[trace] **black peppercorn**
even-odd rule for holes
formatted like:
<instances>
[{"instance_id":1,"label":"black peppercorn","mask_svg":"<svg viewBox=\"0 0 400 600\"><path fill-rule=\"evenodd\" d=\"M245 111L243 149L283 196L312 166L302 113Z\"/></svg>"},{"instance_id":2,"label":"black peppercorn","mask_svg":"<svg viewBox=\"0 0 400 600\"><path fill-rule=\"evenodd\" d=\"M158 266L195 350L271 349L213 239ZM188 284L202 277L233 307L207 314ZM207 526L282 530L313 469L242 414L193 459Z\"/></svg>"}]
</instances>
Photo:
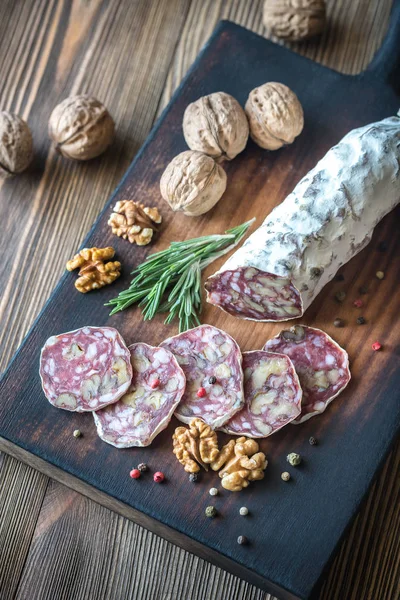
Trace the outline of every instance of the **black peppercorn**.
<instances>
[{"instance_id":1,"label":"black peppercorn","mask_svg":"<svg viewBox=\"0 0 400 600\"><path fill-rule=\"evenodd\" d=\"M337 282L338 281L344 281L344 275L340 273L341 274L337 274L335 278Z\"/></svg>"},{"instance_id":2,"label":"black peppercorn","mask_svg":"<svg viewBox=\"0 0 400 600\"><path fill-rule=\"evenodd\" d=\"M148 471L148 467L147 464L143 463L140 463L137 468L140 472L144 472Z\"/></svg>"},{"instance_id":3,"label":"black peppercorn","mask_svg":"<svg viewBox=\"0 0 400 600\"><path fill-rule=\"evenodd\" d=\"M346 297L346 293L344 291L340 291L335 294L335 298L337 302L342 303Z\"/></svg>"},{"instance_id":4,"label":"black peppercorn","mask_svg":"<svg viewBox=\"0 0 400 600\"><path fill-rule=\"evenodd\" d=\"M366 323L365 317L361 316L357 318L357 321L356 319L357 324L362 325Z\"/></svg>"},{"instance_id":5,"label":"black peppercorn","mask_svg":"<svg viewBox=\"0 0 400 600\"><path fill-rule=\"evenodd\" d=\"M387 251L388 247L387 243L385 241L381 241L378 245L377 249L379 250L377 251L383 252Z\"/></svg>"},{"instance_id":6,"label":"black peppercorn","mask_svg":"<svg viewBox=\"0 0 400 600\"><path fill-rule=\"evenodd\" d=\"M368 288L365 286L361 286L359 289L359 293L362 295L364 295L368 293Z\"/></svg>"},{"instance_id":7,"label":"black peppercorn","mask_svg":"<svg viewBox=\"0 0 400 600\"><path fill-rule=\"evenodd\" d=\"M309 444L312 445L317 445L317 441L316 438L315 438L311 436L309 439Z\"/></svg>"},{"instance_id":8,"label":"black peppercorn","mask_svg":"<svg viewBox=\"0 0 400 600\"><path fill-rule=\"evenodd\" d=\"M246 545L248 542L248 540L246 536L242 536L242 535L237 538L237 543L241 545Z\"/></svg>"},{"instance_id":9,"label":"black peppercorn","mask_svg":"<svg viewBox=\"0 0 400 600\"><path fill-rule=\"evenodd\" d=\"M344 321L342 319L338 318L336 318L333 323L335 327L343 327L344 323Z\"/></svg>"},{"instance_id":10,"label":"black peppercorn","mask_svg":"<svg viewBox=\"0 0 400 600\"><path fill-rule=\"evenodd\" d=\"M196 483L198 480L198 474L196 473L191 473L189 476L189 481L193 483Z\"/></svg>"},{"instance_id":11,"label":"black peppercorn","mask_svg":"<svg viewBox=\"0 0 400 600\"><path fill-rule=\"evenodd\" d=\"M217 380L215 376L211 376L209 379L209 383L211 384L215 384Z\"/></svg>"}]
</instances>

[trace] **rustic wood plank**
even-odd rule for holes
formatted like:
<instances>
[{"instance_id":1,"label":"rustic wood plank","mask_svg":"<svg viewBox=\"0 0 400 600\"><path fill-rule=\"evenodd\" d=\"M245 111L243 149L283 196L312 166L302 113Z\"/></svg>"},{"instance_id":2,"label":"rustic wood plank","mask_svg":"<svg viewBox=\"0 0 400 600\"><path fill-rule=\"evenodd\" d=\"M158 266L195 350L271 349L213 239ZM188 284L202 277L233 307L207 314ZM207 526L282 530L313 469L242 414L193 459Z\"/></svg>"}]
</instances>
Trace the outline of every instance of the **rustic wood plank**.
<instances>
[{"instance_id":1,"label":"rustic wood plank","mask_svg":"<svg viewBox=\"0 0 400 600\"><path fill-rule=\"evenodd\" d=\"M335 17L335 22L337 19L335 26L334 31L331 31L331 35L333 36L335 43L340 43L340 36L335 38L335 34L337 37L341 31L347 30L348 34L346 45L341 51L342 53L342 65L348 69L349 64L353 65L353 70L347 72L355 72L361 69L366 63L364 62L365 58L361 48L367 48L367 51L372 53L371 47L372 48L380 43L379 35L377 35L377 31L379 34L379 26L382 33L385 26L385 18L387 18L387 14L389 9L390 2L386 1L388 2L380 3L380 9L375 16L368 21L367 15L373 14L370 9L373 3L371 2L367 3L365 2L351 3L337 2L336 3L331 2L330 5L332 11L332 15L337 12L337 15ZM237 2L224 2L223 10L229 11L233 11L237 10L237 14L242 16L243 21L238 21L255 30L260 32L260 20L258 7L252 14L252 18L256 20L257 24L253 19L253 23L245 21L244 16L248 10L248 6L251 4L256 5L256 2L251 3ZM3 29L9 32L9 36L8 41L11 45L11 43L14 39L16 26L17 22L14 22L14 28L8 28L7 24L9 23L11 18L8 11L6 11L6 18L1 20L0 21L3 25ZM398 571L394 568L392 568L389 577L385 581L391 582L391 589L390 584L385 593L396 592L395 586L398 581L398 576L395 580L396 574ZM221 573L221 571L214 568L210 571L210 567L205 562L201 567L200 573L204 576L204 572L208 576L212 572ZM32 302L32 304L37 302L38 300L43 302L45 295L46 291L42 294L41 286L38 286L39 291ZM198 47L197 42L193 44L188 44L186 50L187 52L183 57L192 51L197 54ZM337 575L334 580L335 585L335 589L345 589L343 586L343 582L348 580L342 577L338 583ZM61 3L57 3L57 7L55 4L48 3L49 8L46 9L54 12L50 14L53 14L56 10L60 10L60 6L64 8L64 5ZM88 220L88 215L85 213L83 216L83 221L81 229L82 235L84 234L87 228ZM327 57L326 59L327 61L329 57L331 52L332 47L326 45L324 50L319 50ZM34 11L28 11L22 11L18 21L19 23L23 18L28 19L28 14L29 12L32 16ZM54 273L51 284L49 284L47 291L51 288L55 281L58 277L58 273ZM334 66L336 68L340 68L339 64L336 64L337 58L333 56L331 66ZM101 200L102 201L98 200L98 206L97 211L101 207L106 197L105 193ZM359 28L355 30L357 30L361 36L355 38L351 33L355 31L354 27ZM17 345L18 341L23 336L23 332L21 328L18 340L14 340L14 347ZM364 22L366 18L366 22L369 23L370 29L365 30L362 25ZM7 58L11 56L11 61L16 59L12 54L10 50L7 54ZM109 190L111 189L116 181L117 181L120 175L116 175L115 178L114 183L110 184ZM21 230L19 227L14 229L17 235L23 229L21 221ZM362 597L357 595L357 589L355 592L353 588L352 594L354 598ZM73 201L74 194L72 191L71 194L68 198L68 202L71 203L71 199ZM392 521L389 521L389 525L385 520L387 529L391 529ZM391 599L392 598L397 596L394 595L389 595L381 597ZM381 532L385 530L384 524L381 524L379 531ZM355 56L357 52L358 60L351 60L351 56ZM40 6L43 12L46 3L42 2ZM350 48L349 43L354 43L356 46L356 48ZM71 65L73 61L71 58L69 61L67 59L67 65ZM84 21L81 10L79 21ZM75 243L72 242L69 247L71 249L75 247ZM181 588L175 588L175 585L172 581L172 590L179 589ZM28 317L27 323L33 316L32 312ZM378 575L377 581L382 579L380 572ZM68 49L70 42L67 45L64 41L64 47ZM370 516L367 512L366 521L370 520ZM192 9L195 3L198 7L201 3L197 2L192 4ZM365 39L369 39L370 43L365 45ZM214 25L214 21L213 24L208 26L211 31ZM19 101L19 106L23 105L22 98ZM52 171L51 176L55 178L56 173ZM35 279L36 272L32 274L32 279ZM225 19L227 17L232 18L230 15L224 14ZM25 202L24 207L29 206L29 202ZM195 27L196 20L194 18L193 23L193 27ZM380 600L380 596L373 596L369 596L370 597L378 598ZM201 32L202 28L198 27L196 30ZM11 355L12 351L11 349L8 354L8 358ZM357 522L363 519L361 514ZM186 65L182 72L185 72L188 65ZM94 218L96 211L94 211L91 218ZM205 24L209 23L208 18L205 20ZM311 50L307 49L307 51L316 51L312 47ZM79 3L75 3L75 7L79 7ZM319 56L316 53L315 57L320 60ZM53 270L49 270L49 274L53 274ZM180 563L172 562L170 564L178 564L178 567ZM156 574L155 563L153 564L154 570ZM81 239L78 234L75 239ZM376 530L373 530L373 535L376 535ZM23 44L20 44L18 47L23 48ZM379 5L375 2L375 9ZM15 49L19 45L15 42ZM342 552L339 558L342 559L343 552ZM96 191L101 188L96 186ZM61 260L60 264L62 267L63 260ZM93 3L89 6L93 7L95 5ZM327 44L332 42L327 40L326 43ZM16 309L16 314L20 317L19 313L18 313ZM7 358L6 356L3 362L6 362ZM348 555L352 555L350 551L348 551ZM25 6L30 3L24 3L24 7ZM207 596L202 596L198 595L198 598ZM240 598L243 596L239 595L236 597ZM391 498L391 494L388 494L388 497ZM35 36L30 36L31 40ZM356 52L355 54L350 54L354 51ZM395 526L392 530L396 531ZM324 64L330 64L328 61ZM353 538L350 536L349 541ZM380 537L383 533L379 533ZM378 589L375 585L374 589ZM343 598L346 596L341 596L339 597ZM37 20L39 15L36 15ZM366 32L369 32L367 37ZM191 556L186 554L186 557ZM139 596L131 596L134 597L141 597ZM219 597L217 596L209 596L212 597ZM199 45L202 41L200 39ZM64 225L64 232L65 230L65 223ZM338 559L337 564L340 563ZM191 59L188 63L192 62ZM349 588L345 588L347 589L346 594ZM206 2L202 3L206 5ZM317 45L316 48L320 48ZM75 185L73 182L71 185ZM16 195L15 198L19 198ZM39 240L42 242L45 240ZM188 558L182 559L182 561ZM189 579L191 576L189 573ZM304 52L305 47L303 47ZM37 85L37 80L35 84ZM122 170L120 171L124 170L125 166ZM382 548L385 546L383 544ZM362 563L360 568L362 568ZM40 14L40 11L37 13ZM350 13L351 19L349 16ZM358 15L358 18L355 16ZM3 98L3 95L0 96ZM46 151L46 148L43 150ZM107 175L110 176L110 173ZM12 222L12 219L9 221ZM396 522L393 523L396 525ZM72 32L71 35L73 37ZM32 103L32 95L31 98ZM348 564L346 561L346 565ZM236 596L232 596L233 598Z\"/></svg>"},{"instance_id":2,"label":"rustic wood plank","mask_svg":"<svg viewBox=\"0 0 400 600\"><path fill-rule=\"evenodd\" d=\"M46 476L9 456L3 456L0 472L0 546L1 550L0 571L0 595L3 600L14 598L14 593L23 570L26 558L49 480Z\"/></svg>"}]
</instances>

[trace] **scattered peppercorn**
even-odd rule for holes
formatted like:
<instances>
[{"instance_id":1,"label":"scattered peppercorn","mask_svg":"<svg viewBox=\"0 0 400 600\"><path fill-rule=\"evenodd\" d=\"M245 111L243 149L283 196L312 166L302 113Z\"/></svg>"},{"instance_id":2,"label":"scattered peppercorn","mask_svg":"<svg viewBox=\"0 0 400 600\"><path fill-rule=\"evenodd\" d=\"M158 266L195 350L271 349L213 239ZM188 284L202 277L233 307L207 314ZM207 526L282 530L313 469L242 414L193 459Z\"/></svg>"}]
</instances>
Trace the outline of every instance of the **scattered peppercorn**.
<instances>
[{"instance_id":1,"label":"scattered peppercorn","mask_svg":"<svg viewBox=\"0 0 400 600\"><path fill-rule=\"evenodd\" d=\"M360 299L356 299L353 303L354 306L358 308L361 308L364 304L364 302Z\"/></svg>"},{"instance_id":2,"label":"scattered peppercorn","mask_svg":"<svg viewBox=\"0 0 400 600\"><path fill-rule=\"evenodd\" d=\"M340 291L335 294L335 298L337 302L342 303L346 297L346 293L344 291Z\"/></svg>"},{"instance_id":3,"label":"scattered peppercorn","mask_svg":"<svg viewBox=\"0 0 400 600\"><path fill-rule=\"evenodd\" d=\"M362 295L364 295L368 293L368 288L365 286L361 286L359 289L359 293Z\"/></svg>"},{"instance_id":4,"label":"scattered peppercorn","mask_svg":"<svg viewBox=\"0 0 400 600\"><path fill-rule=\"evenodd\" d=\"M216 488L212 488L209 490L209 494L212 496L214 496L218 495L218 489Z\"/></svg>"},{"instance_id":5,"label":"scattered peppercorn","mask_svg":"<svg viewBox=\"0 0 400 600\"><path fill-rule=\"evenodd\" d=\"M163 473L161 472L156 472L153 477L153 479L156 483L160 483L164 481L165 477Z\"/></svg>"},{"instance_id":6,"label":"scattered peppercorn","mask_svg":"<svg viewBox=\"0 0 400 600\"><path fill-rule=\"evenodd\" d=\"M309 439L309 444L312 445L317 445L317 441L315 437L311 436Z\"/></svg>"},{"instance_id":7,"label":"scattered peppercorn","mask_svg":"<svg viewBox=\"0 0 400 600\"><path fill-rule=\"evenodd\" d=\"M248 508L246 507L241 507L239 511L239 514L242 516L247 516L249 512Z\"/></svg>"},{"instance_id":8,"label":"scattered peppercorn","mask_svg":"<svg viewBox=\"0 0 400 600\"><path fill-rule=\"evenodd\" d=\"M376 274L376 278L380 279L378 280L383 280L385 275L386 274L382 271L377 271Z\"/></svg>"},{"instance_id":9,"label":"scattered peppercorn","mask_svg":"<svg viewBox=\"0 0 400 600\"><path fill-rule=\"evenodd\" d=\"M191 473L189 476L189 481L193 483L196 483L198 480L198 474L196 473Z\"/></svg>"},{"instance_id":10,"label":"scattered peppercorn","mask_svg":"<svg viewBox=\"0 0 400 600\"><path fill-rule=\"evenodd\" d=\"M82 437L80 436L82 435L80 430L78 429L77 429L73 431L73 436L76 438Z\"/></svg>"},{"instance_id":11,"label":"scattered peppercorn","mask_svg":"<svg viewBox=\"0 0 400 600\"><path fill-rule=\"evenodd\" d=\"M287 462L292 466L298 466L301 462L301 457L299 454L295 453L290 453L287 457Z\"/></svg>"},{"instance_id":12,"label":"scattered peppercorn","mask_svg":"<svg viewBox=\"0 0 400 600\"><path fill-rule=\"evenodd\" d=\"M357 318L357 321L356 319L357 324L362 325L366 323L365 317L361 316Z\"/></svg>"},{"instance_id":13,"label":"scattered peppercorn","mask_svg":"<svg viewBox=\"0 0 400 600\"><path fill-rule=\"evenodd\" d=\"M160 384L160 380L157 378L153 380L151 384L151 388L154 389L158 388Z\"/></svg>"},{"instance_id":14,"label":"scattered peppercorn","mask_svg":"<svg viewBox=\"0 0 400 600\"><path fill-rule=\"evenodd\" d=\"M388 246L386 242L385 241L381 241L378 245L377 247L378 251L382 252L386 252L388 248Z\"/></svg>"},{"instance_id":15,"label":"scattered peppercorn","mask_svg":"<svg viewBox=\"0 0 400 600\"><path fill-rule=\"evenodd\" d=\"M130 472L130 477L134 479L139 479L141 475L141 473L139 469L132 469Z\"/></svg>"},{"instance_id":16,"label":"scattered peppercorn","mask_svg":"<svg viewBox=\"0 0 400 600\"><path fill-rule=\"evenodd\" d=\"M379 342L374 342L372 345L372 349L375 351L377 351L381 350L382 346Z\"/></svg>"},{"instance_id":17,"label":"scattered peppercorn","mask_svg":"<svg viewBox=\"0 0 400 600\"><path fill-rule=\"evenodd\" d=\"M200 398L205 397L207 392L206 392L205 388L201 387L200 387L197 392L197 396Z\"/></svg>"},{"instance_id":18,"label":"scattered peppercorn","mask_svg":"<svg viewBox=\"0 0 400 600\"><path fill-rule=\"evenodd\" d=\"M281 479L286 482L290 480L291 476L289 472L283 472L281 475Z\"/></svg>"},{"instance_id":19,"label":"scattered peppercorn","mask_svg":"<svg viewBox=\"0 0 400 600\"><path fill-rule=\"evenodd\" d=\"M335 278L337 282L338 281L344 281L344 279L345 279L343 274L339 273L341 274L337 274Z\"/></svg>"},{"instance_id":20,"label":"scattered peppercorn","mask_svg":"<svg viewBox=\"0 0 400 600\"><path fill-rule=\"evenodd\" d=\"M205 515L209 518L213 518L216 517L217 513L217 511L215 507L213 506L208 506L205 511Z\"/></svg>"},{"instance_id":21,"label":"scattered peppercorn","mask_svg":"<svg viewBox=\"0 0 400 600\"><path fill-rule=\"evenodd\" d=\"M147 472L148 470L148 465L145 463L140 463L137 468L141 472Z\"/></svg>"},{"instance_id":22,"label":"scattered peppercorn","mask_svg":"<svg viewBox=\"0 0 400 600\"><path fill-rule=\"evenodd\" d=\"M248 540L246 536L242 536L242 535L237 538L237 543L240 545L246 545L248 542Z\"/></svg>"},{"instance_id":23,"label":"scattered peppercorn","mask_svg":"<svg viewBox=\"0 0 400 600\"><path fill-rule=\"evenodd\" d=\"M316 279L320 277L322 273L322 271L321 269L316 267L312 267L310 270L310 275L311 279Z\"/></svg>"},{"instance_id":24,"label":"scattered peppercorn","mask_svg":"<svg viewBox=\"0 0 400 600\"><path fill-rule=\"evenodd\" d=\"M342 319L338 318L336 318L333 323L335 327L343 327L344 323L344 321Z\"/></svg>"},{"instance_id":25,"label":"scattered peppercorn","mask_svg":"<svg viewBox=\"0 0 400 600\"><path fill-rule=\"evenodd\" d=\"M215 376L211 376L209 379L209 383L212 385L216 383L217 380Z\"/></svg>"}]
</instances>

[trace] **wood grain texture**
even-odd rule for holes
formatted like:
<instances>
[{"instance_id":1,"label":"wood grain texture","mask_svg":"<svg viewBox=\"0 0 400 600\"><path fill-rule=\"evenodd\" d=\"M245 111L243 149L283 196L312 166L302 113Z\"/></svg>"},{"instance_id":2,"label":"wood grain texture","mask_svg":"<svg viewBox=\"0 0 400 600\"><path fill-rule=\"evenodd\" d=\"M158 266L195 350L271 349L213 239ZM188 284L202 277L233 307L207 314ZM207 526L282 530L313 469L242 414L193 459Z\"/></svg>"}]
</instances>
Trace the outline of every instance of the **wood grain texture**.
<instances>
[{"instance_id":1,"label":"wood grain texture","mask_svg":"<svg viewBox=\"0 0 400 600\"><path fill-rule=\"evenodd\" d=\"M151 111L157 105L165 71L160 69L143 97L143 90L133 84L138 96L133 105L125 87L119 131L123 132L122 149L117 142L118 161L111 156L96 161L96 165L67 165L48 151L48 143L44 135L47 118L46 111L38 112L53 85L57 83L59 98L79 88L83 75L89 83L89 89L103 99L107 98L108 86L101 78L105 44L112 45L108 36L112 30L118 47L111 53L116 76L124 77L125 73L116 57L123 47L118 32L122 30L126 12L118 3L119 10L105 11L105 5L95 2L34 2L26 2L11 10L11 3L0 5L2 73L0 94L2 107L21 111L28 119L34 106L38 158L29 177L22 176L17 183L5 183L2 189L2 222L7 233L0 241L3 258L0 274L1 290L12 280L3 309L4 320L1 327L3 367L7 362L61 273L65 256L73 252L146 134L152 120ZM385 478L383 472L373 504L369 502L361 513L328 578L324 598L360 598L359 589L375 600L397 598L399 560L395 542L391 544L389 553L385 543L387 532L398 532L398 511L395 504L399 487L389 485L390 468ZM333 24L319 43L299 47L300 52L316 52L308 55L334 67L351 73L361 70L381 41L391 2L359 1L350 3L342 1L329 3ZM260 2L214 2L192 2L188 18L170 72L168 88L162 99L163 104L213 28L218 17L209 18L211 10L262 33ZM225 587L214 588L210 598L223 597L224 590L229 592L229 598L247 598L249 592L234 583L234 579L200 560L195 573L224 582ZM202 589L192 585L190 571L178 584L175 579L168 579L179 597L203 598ZM176 38L170 34L182 14L179 10L165 33L163 48L156 61L163 61L166 50L171 57ZM141 43L131 78L142 82L147 74L142 66L148 58L146 43ZM144 3L134 3L132 9L145 38L153 33L153 22L143 19ZM43 257L49 261L48 243L59 240L60 252L48 262L45 271L41 267ZM35 223L38 214L58 228L54 236L49 224L39 236ZM182 566L182 556L191 556L176 548L169 564L172 569ZM372 510L386 498L393 498L393 512ZM363 577L363 570L376 558L375 563L384 567L373 570L373 579ZM32 252L25 254L23 243L15 261L16 246L22 235ZM147 579L156 585L158 555L151 563L152 576ZM359 552L356 562L353 558L353 548L364 548L368 544L368 553ZM97 559L95 546L86 548L94 563ZM84 44L86 60L74 59ZM206 12L200 22L196 16L202 6ZM66 81L70 66L76 66L73 75ZM11 279L9 265L13 262L15 276ZM41 199L45 198L45 209L40 213ZM9 544L18 547L18 535ZM49 111L57 100L48 102ZM70 525L79 531L79 522ZM132 587L131 597L138 597ZM32 198L36 198L32 215ZM359 523L368 523L368 527L360 527ZM14 479L21 477L16 470Z\"/></svg>"}]
</instances>

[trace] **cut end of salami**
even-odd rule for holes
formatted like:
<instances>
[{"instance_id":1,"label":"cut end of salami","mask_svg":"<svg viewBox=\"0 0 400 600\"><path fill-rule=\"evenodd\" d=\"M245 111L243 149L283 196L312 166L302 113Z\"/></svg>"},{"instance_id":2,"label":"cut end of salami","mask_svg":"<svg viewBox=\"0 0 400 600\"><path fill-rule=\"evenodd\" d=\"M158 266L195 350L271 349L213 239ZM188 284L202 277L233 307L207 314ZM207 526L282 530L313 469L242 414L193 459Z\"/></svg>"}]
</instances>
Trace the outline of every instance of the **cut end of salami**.
<instances>
[{"instance_id":1,"label":"cut end of salami","mask_svg":"<svg viewBox=\"0 0 400 600\"><path fill-rule=\"evenodd\" d=\"M43 390L50 403L59 408L71 411L84 412L97 410L115 402L127 391L132 377L132 370L130 362L130 353L119 333L115 329L108 327L86 327L49 338L42 349L40 363L40 374Z\"/></svg>"},{"instance_id":2,"label":"cut end of salami","mask_svg":"<svg viewBox=\"0 0 400 600\"><path fill-rule=\"evenodd\" d=\"M175 413L176 418L185 423L190 423L193 418L199 417L214 429L220 427L230 419L244 405L242 361L242 356L238 345L228 334L210 325L203 325L170 338L164 341L161 346L170 350L174 355L185 373L187 384L185 393Z\"/></svg>"},{"instance_id":3,"label":"cut end of salami","mask_svg":"<svg viewBox=\"0 0 400 600\"><path fill-rule=\"evenodd\" d=\"M132 382L127 393L116 403L93 414L99 437L104 441L118 448L126 448L136 446L148 446L159 433L166 428L185 390L185 376L172 353L166 349L158 347L153 347L143 343L137 343L129 347L133 372Z\"/></svg>"},{"instance_id":4,"label":"cut end of salami","mask_svg":"<svg viewBox=\"0 0 400 600\"><path fill-rule=\"evenodd\" d=\"M247 266L219 272L209 278L205 285L207 292L207 302L219 307L229 314L244 319L260 321L284 321L299 317L303 314L302 300L299 292L288 277L283 277L262 271L252 266Z\"/></svg>"},{"instance_id":5,"label":"cut end of salami","mask_svg":"<svg viewBox=\"0 0 400 600\"><path fill-rule=\"evenodd\" d=\"M291 360L286 355L263 351L243 352L244 389L245 399L245 405L241 411L235 414L231 420L221 429L226 433L254 438L262 438L271 435L286 425L300 415L301 409L302 391L299 380Z\"/></svg>"},{"instance_id":6,"label":"cut end of salami","mask_svg":"<svg viewBox=\"0 0 400 600\"><path fill-rule=\"evenodd\" d=\"M294 420L293 424L301 423L318 414L322 413L333 399L342 392L349 382L351 377L347 352L342 348L327 334L320 330L302 325L298 325L286 330L281 331L277 336L265 344L264 350L285 354L291 359L298 375L303 392L302 408L300 416Z\"/></svg>"}]
</instances>

